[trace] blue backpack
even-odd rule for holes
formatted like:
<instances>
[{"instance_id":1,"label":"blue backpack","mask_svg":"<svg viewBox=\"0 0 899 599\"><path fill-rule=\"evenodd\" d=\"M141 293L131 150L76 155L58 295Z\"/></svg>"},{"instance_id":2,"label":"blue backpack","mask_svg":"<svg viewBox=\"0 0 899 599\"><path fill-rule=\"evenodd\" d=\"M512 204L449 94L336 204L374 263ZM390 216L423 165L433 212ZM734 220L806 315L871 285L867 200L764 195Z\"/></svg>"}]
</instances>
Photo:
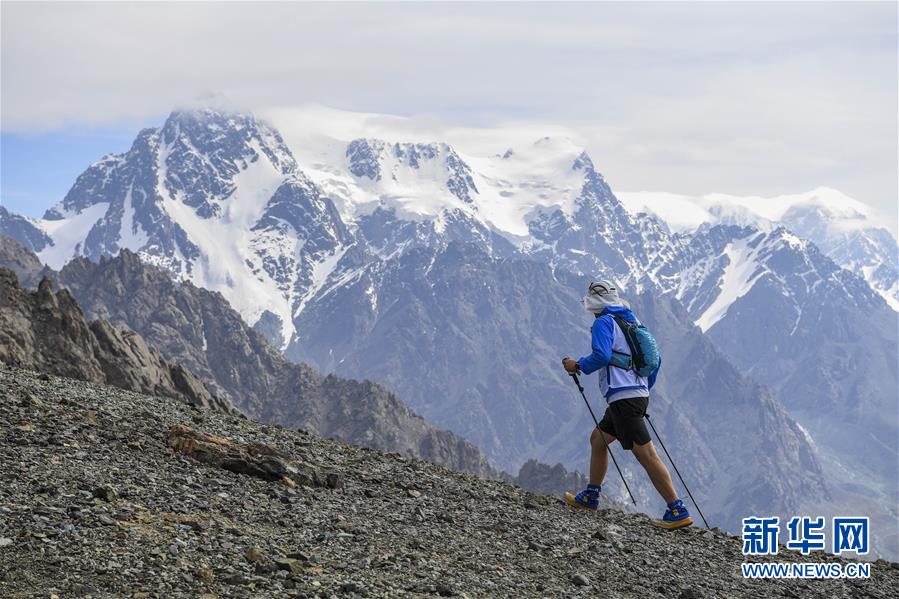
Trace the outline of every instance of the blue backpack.
<instances>
[{"instance_id":1,"label":"blue backpack","mask_svg":"<svg viewBox=\"0 0 899 599\"><path fill-rule=\"evenodd\" d=\"M660 367L660 357L656 340L645 326L633 322L629 322L615 315L614 319L624 335L631 353L630 357L625 354L613 351L609 364L626 370L633 369L640 377L649 377Z\"/></svg>"}]
</instances>

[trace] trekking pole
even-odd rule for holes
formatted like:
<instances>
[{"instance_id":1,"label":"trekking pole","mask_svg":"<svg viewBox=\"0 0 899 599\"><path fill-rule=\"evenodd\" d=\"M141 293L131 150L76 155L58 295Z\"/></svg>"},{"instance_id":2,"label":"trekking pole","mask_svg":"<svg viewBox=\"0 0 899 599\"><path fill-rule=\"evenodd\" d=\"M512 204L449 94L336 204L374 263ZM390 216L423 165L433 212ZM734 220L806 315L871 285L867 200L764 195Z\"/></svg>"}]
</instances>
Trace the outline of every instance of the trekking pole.
<instances>
[{"instance_id":1,"label":"trekking pole","mask_svg":"<svg viewBox=\"0 0 899 599\"><path fill-rule=\"evenodd\" d=\"M645 413L646 418L649 423L651 428L659 442L678 476L688 495L695 506L707 529L710 528L698 504L684 481L682 476L661 439L650 418L649 413Z\"/></svg>"},{"instance_id":2,"label":"trekking pole","mask_svg":"<svg viewBox=\"0 0 899 599\"><path fill-rule=\"evenodd\" d=\"M606 448L633 503L636 507L636 502L633 495L613 454L605 439L604 434L600 428L600 435ZM593 411L586 397L584 389L581 385L578 377L576 373L569 373L573 379L579 390L596 425L597 429L599 428L599 424Z\"/></svg>"}]
</instances>

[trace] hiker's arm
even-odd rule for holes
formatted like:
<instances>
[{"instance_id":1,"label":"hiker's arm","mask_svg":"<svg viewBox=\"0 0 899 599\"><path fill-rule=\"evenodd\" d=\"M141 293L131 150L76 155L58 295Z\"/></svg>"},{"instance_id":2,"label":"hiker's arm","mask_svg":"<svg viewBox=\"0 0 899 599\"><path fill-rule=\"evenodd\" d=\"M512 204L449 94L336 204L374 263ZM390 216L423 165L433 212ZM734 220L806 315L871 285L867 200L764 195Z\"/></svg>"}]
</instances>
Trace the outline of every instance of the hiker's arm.
<instances>
[{"instance_id":1,"label":"hiker's arm","mask_svg":"<svg viewBox=\"0 0 899 599\"><path fill-rule=\"evenodd\" d=\"M648 386L650 390L654 385L662 364L662 357L659 353L659 365L653 373L649 376L648 381Z\"/></svg>"},{"instance_id":2,"label":"hiker's arm","mask_svg":"<svg viewBox=\"0 0 899 599\"><path fill-rule=\"evenodd\" d=\"M613 336L613 322L611 318L605 317L595 319L592 328L592 354L578 359L578 364L582 372L586 375L591 373L607 365L611 357Z\"/></svg>"}]
</instances>

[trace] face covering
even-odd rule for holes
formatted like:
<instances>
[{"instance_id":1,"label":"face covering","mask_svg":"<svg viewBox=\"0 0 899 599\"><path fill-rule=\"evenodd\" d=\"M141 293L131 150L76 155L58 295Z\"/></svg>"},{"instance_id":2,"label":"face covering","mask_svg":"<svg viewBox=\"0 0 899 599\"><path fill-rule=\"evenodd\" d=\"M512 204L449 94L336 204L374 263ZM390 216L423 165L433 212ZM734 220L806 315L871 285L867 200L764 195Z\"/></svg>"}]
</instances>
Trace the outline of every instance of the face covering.
<instances>
[{"instance_id":1,"label":"face covering","mask_svg":"<svg viewBox=\"0 0 899 599\"><path fill-rule=\"evenodd\" d=\"M599 314L606 308L612 306L622 306L627 307L627 303L619 298L617 293L608 293L601 295L590 293L583 298L583 304L586 311L595 314Z\"/></svg>"}]
</instances>

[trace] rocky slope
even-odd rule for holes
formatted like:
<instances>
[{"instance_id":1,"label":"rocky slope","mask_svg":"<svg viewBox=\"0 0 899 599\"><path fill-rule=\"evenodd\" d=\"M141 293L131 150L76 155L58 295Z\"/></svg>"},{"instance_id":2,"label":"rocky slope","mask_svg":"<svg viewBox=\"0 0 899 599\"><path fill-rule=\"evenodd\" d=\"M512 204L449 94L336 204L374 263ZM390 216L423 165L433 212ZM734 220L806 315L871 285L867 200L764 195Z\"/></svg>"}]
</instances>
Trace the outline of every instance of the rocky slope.
<instances>
[{"instance_id":1,"label":"rocky slope","mask_svg":"<svg viewBox=\"0 0 899 599\"><path fill-rule=\"evenodd\" d=\"M150 347L171 362L184 367L204 380L217 396L232 403L244 413L263 420L313 431L322 436L426 459L457 469L486 476L499 476L478 448L448 431L434 428L385 388L369 381L348 380L333 375L323 376L307 365L290 363L269 345L263 337L248 327L222 296L187 284L176 284L169 276L126 250L114 259L104 259L98 264L83 258L70 262L59 273L47 272L63 288L66 298L76 298L88 317L104 319L139 333ZM0 264L31 264L12 241L0 245Z\"/></svg>"},{"instance_id":2,"label":"rocky slope","mask_svg":"<svg viewBox=\"0 0 899 599\"><path fill-rule=\"evenodd\" d=\"M180 403L57 377L45 381L33 373L0 365L0 461L8 477L0 489L0 595L13 598L57 596L179 597L342 596L442 596L651 597L892 597L899 582L899 564L877 561L868 580L784 581L746 580L740 577L741 541L720 532L693 528L671 533L650 528L646 516L605 509L597 514L570 511L555 499L399 456L323 440L305 433L212 412L201 415ZM327 483L292 486L207 465L170 448L170 428L185 424L197 430L271 450L316 472L327 473ZM818 553L805 557L782 548L774 561L847 561Z\"/></svg>"},{"instance_id":3,"label":"rocky slope","mask_svg":"<svg viewBox=\"0 0 899 599\"><path fill-rule=\"evenodd\" d=\"M119 329L104 320L86 321L71 294L65 288L54 294L50 279L42 279L34 293L21 288L14 272L0 267L0 362L95 383L107 384L130 390L176 398L198 408L209 408L236 413L232 404L213 395L199 378L181 365L168 362L149 349L143 339L132 331Z\"/></svg>"}]
</instances>

